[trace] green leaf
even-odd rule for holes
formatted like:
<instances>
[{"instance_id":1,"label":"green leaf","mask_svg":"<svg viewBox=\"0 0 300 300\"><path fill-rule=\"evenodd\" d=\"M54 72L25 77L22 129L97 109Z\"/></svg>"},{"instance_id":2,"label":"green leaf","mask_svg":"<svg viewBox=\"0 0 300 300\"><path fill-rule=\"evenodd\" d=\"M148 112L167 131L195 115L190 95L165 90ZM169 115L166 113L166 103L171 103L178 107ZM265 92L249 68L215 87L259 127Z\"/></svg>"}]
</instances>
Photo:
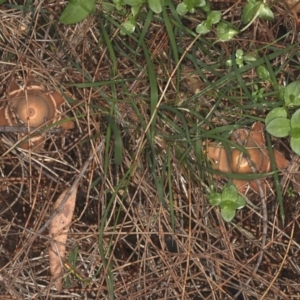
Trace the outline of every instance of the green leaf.
<instances>
[{"instance_id":1,"label":"green leaf","mask_svg":"<svg viewBox=\"0 0 300 300\"><path fill-rule=\"evenodd\" d=\"M226 222L229 222L234 218L236 210L236 203L232 201L222 201L222 203L220 205L221 210L221 214L223 218Z\"/></svg>"},{"instance_id":2,"label":"green leaf","mask_svg":"<svg viewBox=\"0 0 300 300\"><path fill-rule=\"evenodd\" d=\"M133 18L137 16L140 11L141 6L132 6L131 8L132 16ZM136 20L135 23L136 25Z\"/></svg>"},{"instance_id":3,"label":"green leaf","mask_svg":"<svg viewBox=\"0 0 300 300\"><path fill-rule=\"evenodd\" d=\"M236 52L235 56L237 57L235 58L243 58L243 55L244 53L242 49L238 49Z\"/></svg>"},{"instance_id":4,"label":"green leaf","mask_svg":"<svg viewBox=\"0 0 300 300\"><path fill-rule=\"evenodd\" d=\"M224 22L220 22L217 27L217 36L218 40L223 41L228 41L232 39L234 35L238 34L239 32L236 28Z\"/></svg>"},{"instance_id":5,"label":"green leaf","mask_svg":"<svg viewBox=\"0 0 300 300\"><path fill-rule=\"evenodd\" d=\"M188 11L188 10L184 2L182 2L178 4L176 10L178 14L182 16L183 15L185 15Z\"/></svg>"},{"instance_id":6,"label":"green leaf","mask_svg":"<svg viewBox=\"0 0 300 300\"><path fill-rule=\"evenodd\" d=\"M298 138L300 138L300 127L294 127L296 128L291 128L290 132L289 133L290 136L297 139Z\"/></svg>"},{"instance_id":7,"label":"green leaf","mask_svg":"<svg viewBox=\"0 0 300 300\"><path fill-rule=\"evenodd\" d=\"M195 0L195 6L198 7L204 7L206 5L206 1L204 0Z\"/></svg>"},{"instance_id":8,"label":"green leaf","mask_svg":"<svg viewBox=\"0 0 300 300\"><path fill-rule=\"evenodd\" d=\"M253 2L255 3L248 1L250 2L246 4L243 10L242 19L242 20L244 24L248 24L253 18L258 11L258 8L259 10L261 4L258 2Z\"/></svg>"},{"instance_id":9,"label":"green leaf","mask_svg":"<svg viewBox=\"0 0 300 300\"><path fill-rule=\"evenodd\" d=\"M224 188L222 192L222 202L225 201L229 200L235 202L237 200L238 194L236 187L234 185L230 185L225 187Z\"/></svg>"},{"instance_id":10,"label":"green leaf","mask_svg":"<svg viewBox=\"0 0 300 300\"><path fill-rule=\"evenodd\" d=\"M226 66L231 67L232 67L233 63L232 60L227 60L226 62Z\"/></svg>"},{"instance_id":11,"label":"green leaf","mask_svg":"<svg viewBox=\"0 0 300 300\"><path fill-rule=\"evenodd\" d=\"M299 128L300 126L300 109L299 109L292 115L291 120L291 127L294 128Z\"/></svg>"},{"instance_id":12,"label":"green leaf","mask_svg":"<svg viewBox=\"0 0 300 300\"><path fill-rule=\"evenodd\" d=\"M284 100L287 106L299 106L300 104L300 81L295 81L286 86L286 87L284 91Z\"/></svg>"},{"instance_id":13,"label":"green leaf","mask_svg":"<svg viewBox=\"0 0 300 300\"><path fill-rule=\"evenodd\" d=\"M207 20L210 21L211 24L215 24L219 23L219 22L221 19L221 12L219 11L210 11L207 16Z\"/></svg>"},{"instance_id":14,"label":"green leaf","mask_svg":"<svg viewBox=\"0 0 300 300\"><path fill-rule=\"evenodd\" d=\"M236 202L236 209L240 209L244 207L246 205L246 201L244 197L239 195Z\"/></svg>"},{"instance_id":15,"label":"green leaf","mask_svg":"<svg viewBox=\"0 0 300 300\"><path fill-rule=\"evenodd\" d=\"M119 11L123 8L122 7L124 4L123 0L113 0L113 2L115 5L117 10Z\"/></svg>"},{"instance_id":16,"label":"green leaf","mask_svg":"<svg viewBox=\"0 0 300 300\"><path fill-rule=\"evenodd\" d=\"M129 33L133 33L135 29L136 23L135 19L133 18L129 18L128 20L121 24L122 28L120 33L123 35L125 35Z\"/></svg>"},{"instance_id":17,"label":"green leaf","mask_svg":"<svg viewBox=\"0 0 300 300\"><path fill-rule=\"evenodd\" d=\"M7 0L0 0L0 4L2 4Z\"/></svg>"},{"instance_id":18,"label":"green leaf","mask_svg":"<svg viewBox=\"0 0 300 300\"><path fill-rule=\"evenodd\" d=\"M162 5L161 0L148 0L148 3L151 10L155 13L161 13L162 11Z\"/></svg>"},{"instance_id":19,"label":"green leaf","mask_svg":"<svg viewBox=\"0 0 300 300\"><path fill-rule=\"evenodd\" d=\"M244 61L247 62L255 62L258 58L258 57L257 53L253 52L251 53L245 54L244 57Z\"/></svg>"},{"instance_id":20,"label":"green leaf","mask_svg":"<svg viewBox=\"0 0 300 300\"><path fill-rule=\"evenodd\" d=\"M201 6L201 8L204 12L209 13L210 9L211 11L210 6L210 2L208 1L207 0L204 6Z\"/></svg>"},{"instance_id":21,"label":"green leaf","mask_svg":"<svg viewBox=\"0 0 300 300\"><path fill-rule=\"evenodd\" d=\"M101 8L103 11L107 13L107 12L112 13L116 10L116 5L112 5L114 4L110 2L106 2L101 4Z\"/></svg>"},{"instance_id":22,"label":"green leaf","mask_svg":"<svg viewBox=\"0 0 300 300\"><path fill-rule=\"evenodd\" d=\"M222 195L220 193L212 192L210 195L208 200L211 205L216 206L220 205L220 204L222 200Z\"/></svg>"},{"instance_id":23,"label":"green leaf","mask_svg":"<svg viewBox=\"0 0 300 300\"><path fill-rule=\"evenodd\" d=\"M271 82L272 80L271 81L271 76L267 68L263 65L259 65L256 69L256 72L259 78L265 81L267 81Z\"/></svg>"},{"instance_id":24,"label":"green leaf","mask_svg":"<svg viewBox=\"0 0 300 300\"><path fill-rule=\"evenodd\" d=\"M121 11L123 8L123 6L118 4L116 4L116 9L117 11Z\"/></svg>"},{"instance_id":25,"label":"green leaf","mask_svg":"<svg viewBox=\"0 0 300 300\"><path fill-rule=\"evenodd\" d=\"M279 108L275 108L269 112L267 116L266 117L265 122L268 126L268 123L274 119L279 118L287 118L287 113L285 108L283 107L277 107Z\"/></svg>"},{"instance_id":26,"label":"green leaf","mask_svg":"<svg viewBox=\"0 0 300 300\"><path fill-rule=\"evenodd\" d=\"M266 127L267 132L276 137L280 137L279 138L288 136L291 128L290 121L289 119L285 118L275 118L268 123Z\"/></svg>"},{"instance_id":27,"label":"green leaf","mask_svg":"<svg viewBox=\"0 0 300 300\"><path fill-rule=\"evenodd\" d=\"M291 137L291 147L294 152L299 155L300 155L300 138L297 138Z\"/></svg>"},{"instance_id":28,"label":"green leaf","mask_svg":"<svg viewBox=\"0 0 300 300\"><path fill-rule=\"evenodd\" d=\"M92 12L95 7L95 0L70 0L66 7L62 13L59 18L59 21L64 24L74 24L79 22L83 20Z\"/></svg>"},{"instance_id":29,"label":"green leaf","mask_svg":"<svg viewBox=\"0 0 300 300\"><path fill-rule=\"evenodd\" d=\"M242 66L243 68L244 62L243 58L238 58L236 59L236 63L240 69Z\"/></svg>"},{"instance_id":30,"label":"green leaf","mask_svg":"<svg viewBox=\"0 0 300 300\"><path fill-rule=\"evenodd\" d=\"M200 7L202 7L206 5L206 1L204 0L194 0L195 2L195 6Z\"/></svg>"},{"instance_id":31,"label":"green leaf","mask_svg":"<svg viewBox=\"0 0 300 300\"><path fill-rule=\"evenodd\" d=\"M193 0L184 0L184 2L186 6L188 11L194 10L195 6L195 1Z\"/></svg>"},{"instance_id":32,"label":"green leaf","mask_svg":"<svg viewBox=\"0 0 300 300\"><path fill-rule=\"evenodd\" d=\"M114 137L114 162L116 166L118 166L122 163L123 159L123 144L121 132L118 126L113 118L109 117L108 116L108 120L109 124L111 127Z\"/></svg>"},{"instance_id":33,"label":"green leaf","mask_svg":"<svg viewBox=\"0 0 300 300\"><path fill-rule=\"evenodd\" d=\"M205 21L203 22L196 27L196 33L201 34L205 34L211 31L211 24L209 22Z\"/></svg>"},{"instance_id":34,"label":"green leaf","mask_svg":"<svg viewBox=\"0 0 300 300\"><path fill-rule=\"evenodd\" d=\"M123 0L124 3L131 6L139 6L143 4L144 3L146 2L143 0Z\"/></svg>"},{"instance_id":35,"label":"green leaf","mask_svg":"<svg viewBox=\"0 0 300 300\"><path fill-rule=\"evenodd\" d=\"M274 21L274 15L272 11L268 6L269 5L264 4L264 5L260 7L260 13L259 11L258 17L260 17L262 19L270 21Z\"/></svg>"},{"instance_id":36,"label":"green leaf","mask_svg":"<svg viewBox=\"0 0 300 300\"><path fill-rule=\"evenodd\" d=\"M233 221L231 220L233 219L235 215L235 211L231 210L231 208L229 207L223 207L225 208L221 209L221 214L223 219L227 222Z\"/></svg>"}]
</instances>

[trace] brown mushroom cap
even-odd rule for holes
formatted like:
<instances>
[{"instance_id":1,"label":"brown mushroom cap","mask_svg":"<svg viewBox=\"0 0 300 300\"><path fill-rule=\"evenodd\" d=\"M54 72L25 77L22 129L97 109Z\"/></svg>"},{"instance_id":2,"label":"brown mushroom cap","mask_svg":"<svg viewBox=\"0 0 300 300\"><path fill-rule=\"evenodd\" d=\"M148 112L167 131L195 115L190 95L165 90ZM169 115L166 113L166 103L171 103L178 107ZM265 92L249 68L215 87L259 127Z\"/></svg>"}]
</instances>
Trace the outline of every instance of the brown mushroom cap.
<instances>
[{"instance_id":1,"label":"brown mushroom cap","mask_svg":"<svg viewBox=\"0 0 300 300\"><path fill-rule=\"evenodd\" d=\"M236 149L233 149L231 155L232 153L232 163L231 168L233 172L240 173L251 173L252 171L248 160L244 157L242 152ZM248 152L249 158L254 165L257 169L259 172L267 166L265 166L266 162L268 165L268 161L264 159L266 158L267 159L262 151L258 149L249 149Z\"/></svg>"},{"instance_id":2,"label":"brown mushroom cap","mask_svg":"<svg viewBox=\"0 0 300 300\"><path fill-rule=\"evenodd\" d=\"M37 95L37 94L32 95L28 94L26 100L26 96L18 97L12 100L12 107L15 111L19 118L23 123L28 124L32 127L37 127L56 116L56 104L52 100L52 99L45 94L41 94Z\"/></svg>"},{"instance_id":3,"label":"brown mushroom cap","mask_svg":"<svg viewBox=\"0 0 300 300\"><path fill-rule=\"evenodd\" d=\"M6 107L4 106L0 108L0 124L1 126L5 126L9 125L9 121L8 121L5 113Z\"/></svg>"}]
</instances>

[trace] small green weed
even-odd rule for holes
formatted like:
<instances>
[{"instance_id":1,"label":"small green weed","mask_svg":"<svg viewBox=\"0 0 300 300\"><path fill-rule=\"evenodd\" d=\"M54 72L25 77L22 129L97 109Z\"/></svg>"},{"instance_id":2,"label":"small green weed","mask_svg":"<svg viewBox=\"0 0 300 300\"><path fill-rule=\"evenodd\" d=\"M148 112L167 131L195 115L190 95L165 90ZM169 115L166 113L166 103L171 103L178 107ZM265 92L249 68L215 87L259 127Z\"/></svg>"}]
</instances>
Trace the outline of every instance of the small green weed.
<instances>
[{"instance_id":1,"label":"small green weed","mask_svg":"<svg viewBox=\"0 0 300 300\"><path fill-rule=\"evenodd\" d=\"M297 194L297 192L291 187L289 187L286 191L288 197L295 198Z\"/></svg>"},{"instance_id":2,"label":"small green weed","mask_svg":"<svg viewBox=\"0 0 300 300\"><path fill-rule=\"evenodd\" d=\"M273 13L266 2L266 0L248 0L247 4L243 10L242 20L244 24L248 25L239 31L233 24L220 19L222 18L221 12L217 11L210 11L210 7L209 2L202 0L185 0L177 5L176 11L180 15L184 15L188 13L194 13L196 8L199 8L207 14L206 20L200 23L196 28L196 33L201 34L205 34L211 31L214 24L218 24L217 27L217 37L218 41L228 41L232 39L235 35L249 27L257 18L274 21L274 17Z\"/></svg>"},{"instance_id":3,"label":"small green weed","mask_svg":"<svg viewBox=\"0 0 300 300\"><path fill-rule=\"evenodd\" d=\"M222 16L220 11L211 11L209 2L204 0L185 0L178 4L176 10L179 16L183 16L189 13L194 13L198 8L207 14L206 20L200 23L196 28L196 34L205 34L211 31L214 25L217 24L217 37L218 41L229 41L237 34L243 31L251 25L258 17L267 20L274 20L274 16L267 4L265 0L249 0L243 11L242 20L244 24L248 24L243 29L239 30L232 24L221 19ZM163 0L112 0L112 3L116 10L121 11L125 5L131 6L131 14L122 24L123 30L120 32L123 34L135 32L136 23L136 19L143 6L147 4L152 11L158 14L162 13L163 8L165 4ZM83 20L91 13L95 10L96 4L96 0L70 0L65 9L62 13L59 19L62 24L74 24ZM111 7L108 5L103 3L103 7Z\"/></svg>"},{"instance_id":4,"label":"small green weed","mask_svg":"<svg viewBox=\"0 0 300 300\"><path fill-rule=\"evenodd\" d=\"M235 58L236 63L238 66L240 68L244 66L244 63L250 63L256 61L258 57L256 53L254 53L244 54L244 51L242 49L238 49L235 54L236 60ZM226 65L230 67L234 64L233 63L231 59L230 59L226 61Z\"/></svg>"},{"instance_id":5,"label":"small green weed","mask_svg":"<svg viewBox=\"0 0 300 300\"><path fill-rule=\"evenodd\" d=\"M226 222L230 222L234 217L237 209L239 209L243 208L246 204L245 198L238 194L236 187L233 185L229 185L224 187L222 193L212 192L209 197L209 203L214 206L220 206L221 212L221 214L223 218Z\"/></svg>"},{"instance_id":6,"label":"small green weed","mask_svg":"<svg viewBox=\"0 0 300 300\"><path fill-rule=\"evenodd\" d=\"M264 98L265 88L259 88L257 84L254 84L253 89L254 87L253 93L252 91L252 95L254 102L258 102L262 100Z\"/></svg>"},{"instance_id":7,"label":"small green weed","mask_svg":"<svg viewBox=\"0 0 300 300\"><path fill-rule=\"evenodd\" d=\"M161 13L164 5L164 0L112 0L113 4L118 11L122 10L124 5L128 5L131 6L131 14L128 18L122 25L127 32L132 33L135 28L135 18L138 14L142 6L147 3L152 11L155 13ZM64 24L74 24L80 22L85 19L88 15L94 11L96 6L96 0L70 0L65 9L60 16L59 21ZM104 4L102 5L107 8L111 6Z\"/></svg>"},{"instance_id":8,"label":"small green weed","mask_svg":"<svg viewBox=\"0 0 300 300\"><path fill-rule=\"evenodd\" d=\"M269 112L265 119L266 125L266 130L272 135L279 138L284 137L291 136L290 142L292 150L297 154L300 155L300 109L296 110L290 118L288 115L288 109L295 107L300 106L300 81L295 81L288 85L284 90L283 97L285 104L283 107L279 107L275 108Z\"/></svg>"}]
</instances>

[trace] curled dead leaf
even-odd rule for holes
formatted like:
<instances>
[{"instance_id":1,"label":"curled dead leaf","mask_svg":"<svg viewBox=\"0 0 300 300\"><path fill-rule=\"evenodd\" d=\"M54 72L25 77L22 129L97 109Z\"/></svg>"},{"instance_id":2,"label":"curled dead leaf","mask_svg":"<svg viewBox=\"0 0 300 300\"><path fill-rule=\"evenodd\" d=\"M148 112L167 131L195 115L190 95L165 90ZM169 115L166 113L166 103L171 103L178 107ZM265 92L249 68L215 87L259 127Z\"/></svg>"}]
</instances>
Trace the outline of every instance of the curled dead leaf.
<instances>
[{"instance_id":1,"label":"curled dead leaf","mask_svg":"<svg viewBox=\"0 0 300 300\"><path fill-rule=\"evenodd\" d=\"M249 159L255 168L259 173L268 173L271 169L269 154L268 150L266 146L262 122L255 122L250 130L246 129L239 129L233 132L231 136L231 141L237 144L242 143L246 152L247 151ZM207 149L207 157L215 162L215 168L225 173L238 173L243 174L252 173L252 170L248 160L242 152L236 149L231 149L228 154L224 147L213 144L210 144ZM233 179L233 182L241 193L245 193L248 183L254 191L258 193L259 189L256 181L244 181L246 180ZM279 151L274 150L274 155L276 164L279 169L283 169L287 167L289 163ZM266 189L265 183L262 183L263 189Z\"/></svg>"},{"instance_id":2,"label":"curled dead leaf","mask_svg":"<svg viewBox=\"0 0 300 300\"><path fill-rule=\"evenodd\" d=\"M56 215L52 220L49 227L49 234L52 239L49 249L49 257L50 269L54 284L57 290L60 291L62 288L63 263L65 255L67 236L72 219L74 211L76 199L77 191L77 186L69 196L68 195L69 189L65 190L59 197L56 202L54 206L54 211L58 210ZM67 199L64 197L68 197Z\"/></svg>"}]
</instances>

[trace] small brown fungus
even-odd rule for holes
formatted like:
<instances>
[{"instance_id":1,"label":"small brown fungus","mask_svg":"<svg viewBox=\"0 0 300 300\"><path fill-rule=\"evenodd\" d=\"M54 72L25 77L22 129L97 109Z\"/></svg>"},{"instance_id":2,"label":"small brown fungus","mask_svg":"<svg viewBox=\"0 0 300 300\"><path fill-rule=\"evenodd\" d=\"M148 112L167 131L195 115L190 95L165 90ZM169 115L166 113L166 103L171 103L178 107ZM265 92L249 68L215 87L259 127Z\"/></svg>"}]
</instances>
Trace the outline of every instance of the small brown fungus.
<instances>
[{"instance_id":1,"label":"small brown fungus","mask_svg":"<svg viewBox=\"0 0 300 300\"><path fill-rule=\"evenodd\" d=\"M231 140L233 143L238 144L238 140L242 142L246 153L244 153L237 149L230 149L226 150L223 146L219 146L213 143L207 146L207 156L215 162L214 168L225 173L247 174L247 173L251 174L253 171L251 164L258 173L266 173L271 171L271 166L270 162L269 151L266 145L263 129L263 124L259 122L255 122L251 129L237 129L231 136ZM248 184L257 193L259 193L259 188L257 182L254 180L243 180L235 178L234 177L233 182L241 193L245 194ZM276 164L279 169L283 169L287 167L289 163L279 151L273 149L273 152ZM262 184L263 190L267 189L264 181Z\"/></svg>"},{"instance_id":2,"label":"small brown fungus","mask_svg":"<svg viewBox=\"0 0 300 300\"><path fill-rule=\"evenodd\" d=\"M300 1L298 0L285 0L286 3L289 9L293 14L294 18L296 22L296 26L298 27L299 25L299 21L297 13L300 11Z\"/></svg>"},{"instance_id":3,"label":"small brown fungus","mask_svg":"<svg viewBox=\"0 0 300 300\"><path fill-rule=\"evenodd\" d=\"M31 127L38 127L48 121L53 119L56 115L56 104L52 100L52 99L44 94L36 95L32 95L28 93L27 97L22 97L14 98L11 105L15 113L18 117L22 123L27 124Z\"/></svg>"},{"instance_id":4,"label":"small brown fungus","mask_svg":"<svg viewBox=\"0 0 300 300\"><path fill-rule=\"evenodd\" d=\"M5 126L17 126L24 125L33 128L39 127L45 124L52 124L60 120L61 117L59 109L64 102L63 98L57 91L46 91L43 86L34 82L32 76L29 76L25 89L21 88L13 79L8 89L8 105L4 106L0 108L0 125ZM34 147L38 145L39 150L46 138L44 134L36 133L31 135L29 141L24 142L19 145L22 149L27 149L31 146ZM74 127L74 124L71 120L59 126L65 129L70 129ZM24 138L25 134L19 134L19 139Z\"/></svg>"}]
</instances>

